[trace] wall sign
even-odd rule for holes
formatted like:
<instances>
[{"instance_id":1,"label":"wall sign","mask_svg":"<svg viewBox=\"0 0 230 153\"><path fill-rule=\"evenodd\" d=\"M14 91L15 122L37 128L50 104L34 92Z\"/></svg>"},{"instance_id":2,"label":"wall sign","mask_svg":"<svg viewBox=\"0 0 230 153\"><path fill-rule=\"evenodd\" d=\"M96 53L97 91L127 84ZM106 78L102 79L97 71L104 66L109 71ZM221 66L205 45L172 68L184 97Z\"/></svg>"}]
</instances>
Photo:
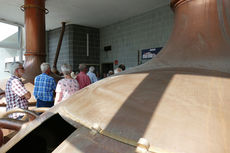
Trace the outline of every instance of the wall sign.
<instances>
[{"instance_id":1,"label":"wall sign","mask_svg":"<svg viewBox=\"0 0 230 153\"><path fill-rule=\"evenodd\" d=\"M152 59L154 57L159 53L162 48L163 47L159 47L157 48L144 49L142 50L141 51L142 60L148 59Z\"/></svg>"}]
</instances>

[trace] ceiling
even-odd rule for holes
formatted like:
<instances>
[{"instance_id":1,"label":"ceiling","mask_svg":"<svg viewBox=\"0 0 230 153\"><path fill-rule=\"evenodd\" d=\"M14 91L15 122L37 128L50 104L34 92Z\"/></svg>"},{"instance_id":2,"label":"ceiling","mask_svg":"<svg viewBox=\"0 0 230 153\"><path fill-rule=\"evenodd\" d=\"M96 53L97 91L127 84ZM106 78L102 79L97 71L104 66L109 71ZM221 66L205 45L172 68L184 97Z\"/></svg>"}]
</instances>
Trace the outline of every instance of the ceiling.
<instances>
[{"instance_id":1,"label":"ceiling","mask_svg":"<svg viewBox=\"0 0 230 153\"><path fill-rule=\"evenodd\" d=\"M147 12L156 8L169 4L170 0L46 0L46 8L50 11L46 16L46 29L49 30L59 27L61 27L61 22L67 22L67 24L77 24L82 25L99 28L121 21L133 16L143 13ZM24 13L20 10L20 6L24 5L24 0L0 0L0 20L18 24L24 25Z\"/></svg>"}]
</instances>

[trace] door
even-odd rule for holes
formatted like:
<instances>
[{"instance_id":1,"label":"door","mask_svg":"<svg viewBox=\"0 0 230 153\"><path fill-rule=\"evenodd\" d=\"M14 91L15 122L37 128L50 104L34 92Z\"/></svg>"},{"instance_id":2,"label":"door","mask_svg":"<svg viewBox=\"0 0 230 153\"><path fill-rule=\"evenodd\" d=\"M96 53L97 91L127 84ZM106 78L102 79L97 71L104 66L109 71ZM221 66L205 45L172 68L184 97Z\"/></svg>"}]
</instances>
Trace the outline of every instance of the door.
<instances>
[{"instance_id":1,"label":"door","mask_svg":"<svg viewBox=\"0 0 230 153\"><path fill-rule=\"evenodd\" d=\"M101 69L102 68L101 70L102 74L101 76L104 76L106 73L107 75L110 70L114 71L112 70L114 70L113 63L102 63Z\"/></svg>"}]
</instances>

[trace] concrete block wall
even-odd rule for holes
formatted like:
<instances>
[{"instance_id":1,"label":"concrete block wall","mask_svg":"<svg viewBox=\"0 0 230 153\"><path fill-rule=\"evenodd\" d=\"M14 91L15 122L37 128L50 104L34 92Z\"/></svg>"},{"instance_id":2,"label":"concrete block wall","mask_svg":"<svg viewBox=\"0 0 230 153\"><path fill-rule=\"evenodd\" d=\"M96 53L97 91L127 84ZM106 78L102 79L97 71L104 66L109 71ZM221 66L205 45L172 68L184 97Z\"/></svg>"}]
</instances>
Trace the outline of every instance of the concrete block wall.
<instances>
[{"instance_id":1,"label":"concrete block wall","mask_svg":"<svg viewBox=\"0 0 230 153\"><path fill-rule=\"evenodd\" d=\"M73 30L72 34L73 40L73 46L71 46L73 51L72 50L73 56L73 63L74 67L79 67L77 66L81 63L84 63L90 65L99 65L100 53L100 44L99 33L99 29L95 28L88 27L76 25L71 29ZM87 57L87 54L87 35L88 33L89 53Z\"/></svg>"},{"instance_id":2,"label":"concrete block wall","mask_svg":"<svg viewBox=\"0 0 230 153\"><path fill-rule=\"evenodd\" d=\"M138 51L145 49L159 47L164 47L169 37L172 30L173 24L173 13L168 4L159 8L155 9L151 11L128 19L102 28L100 30L100 63L113 63L115 59L119 61L118 65L122 63L126 65L127 68L135 66L138 64ZM104 50L104 46L109 46L110 44L113 50L105 52ZM115 68L118 67L114 65Z\"/></svg>"},{"instance_id":3,"label":"concrete block wall","mask_svg":"<svg viewBox=\"0 0 230 153\"><path fill-rule=\"evenodd\" d=\"M99 30L100 29L83 26L77 25L66 25L65 31L59 56L57 66L57 67L60 72L60 66L65 63L70 64L73 68L74 72L78 70L78 65L81 63L85 63L90 65L94 64L98 64L99 66L100 52ZM59 39L60 34L61 32L61 28L57 28L48 32L48 43L47 60L52 66L54 60L57 46ZM88 32L89 37L89 56L87 56L87 36L86 36Z\"/></svg>"},{"instance_id":4,"label":"concrete block wall","mask_svg":"<svg viewBox=\"0 0 230 153\"><path fill-rule=\"evenodd\" d=\"M70 28L71 27L67 26L65 28L65 32L63 38L61 47L58 59L57 66L57 68L60 72L60 66L65 63L72 65L73 63L70 56L69 42ZM55 56L58 43L61 31L61 28L58 28L47 32L48 44L46 45L48 45L47 49L48 48L47 56L46 58L47 60L51 65L52 68Z\"/></svg>"}]
</instances>

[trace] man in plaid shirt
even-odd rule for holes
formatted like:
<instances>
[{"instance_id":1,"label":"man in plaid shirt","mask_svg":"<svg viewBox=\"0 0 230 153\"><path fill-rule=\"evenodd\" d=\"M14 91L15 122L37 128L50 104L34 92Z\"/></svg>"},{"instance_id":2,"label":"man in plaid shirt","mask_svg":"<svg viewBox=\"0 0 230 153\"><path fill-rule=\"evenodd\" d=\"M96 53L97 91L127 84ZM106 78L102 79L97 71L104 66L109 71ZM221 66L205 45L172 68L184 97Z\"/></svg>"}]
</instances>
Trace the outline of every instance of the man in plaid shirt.
<instances>
[{"instance_id":1,"label":"man in plaid shirt","mask_svg":"<svg viewBox=\"0 0 230 153\"><path fill-rule=\"evenodd\" d=\"M21 78L24 73L25 72L22 64L18 62L16 62L12 64L11 69L11 73L12 75L8 81L7 81L5 93L6 97L6 111L16 108L28 109L28 99L30 99L31 95L29 91L27 91L25 87L20 78ZM11 118L17 119L21 119L22 118L24 114L22 113L14 113L8 116Z\"/></svg>"},{"instance_id":2,"label":"man in plaid shirt","mask_svg":"<svg viewBox=\"0 0 230 153\"><path fill-rule=\"evenodd\" d=\"M52 107L54 104L54 96L53 94L56 88L56 84L55 79L48 75L51 73L50 65L47 63L43 63L42 62L41 67L42 74L39 75L35 77L34 88L34 95L37 100L37 102L36 106L39 107Z\"/></svg>"}]
</instances>

